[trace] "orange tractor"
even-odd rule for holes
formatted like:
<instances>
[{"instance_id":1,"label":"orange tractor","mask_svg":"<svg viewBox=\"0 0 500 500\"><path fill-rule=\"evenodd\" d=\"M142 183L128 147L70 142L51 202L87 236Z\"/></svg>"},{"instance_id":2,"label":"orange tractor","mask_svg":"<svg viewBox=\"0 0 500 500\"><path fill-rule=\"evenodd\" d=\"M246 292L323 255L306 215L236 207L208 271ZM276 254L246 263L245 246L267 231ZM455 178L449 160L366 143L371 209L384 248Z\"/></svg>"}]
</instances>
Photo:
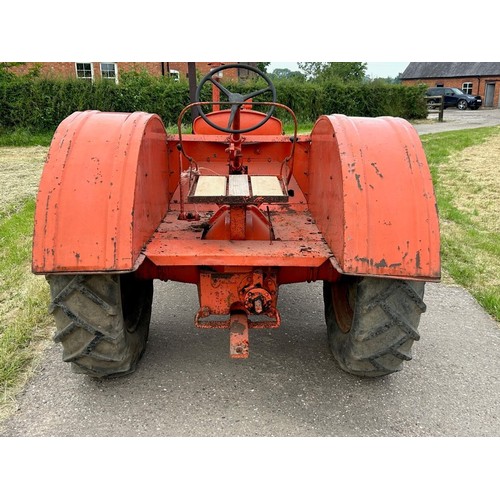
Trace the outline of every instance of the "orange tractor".
<instances>
[{"instance_id":1,"label":"orange tractor","mask_svg":"<svg viewBox=\"0 0 500 500\"><path fill-rule=\"evenodd\" d=\"M276 90L267 75L247 65L222 65L205 76L196 89L196 101L180 112L177 134L168 134L157 114L87 111L74 113L61 122L53 138L38 192L33 247L33 272L46 275L51 288L51 308L57 327L55 340L63 345L63 361L71 362L74 371L99 378L133 372L147 344L155 279L195 284L199 293L199 308L193 320L198 327L229 329L229 352L234 359L249 356L249 330L280 327L278 292L280 285L323 280L326 326L331 352L341 368L355 375L374 377L397 372L410 356L421 314L426 309L423 300L425 282L440 279L439 229L432 181L422 145L414 128L406 120L390 117L366 118L335 115L318 117L311 134L297 135L297 121L292 110L276 101ZM244 95L229 91L216 76L228 68L244 68L265 81L257 90ZM284 135L281 121L272 115L277 106L289 112L296 126L293 135ZM193 108L199 110L190 134L181 133L182 117ZM212 85L223 99L201 101L201 91Z\"/></svg>"}]
</instances>

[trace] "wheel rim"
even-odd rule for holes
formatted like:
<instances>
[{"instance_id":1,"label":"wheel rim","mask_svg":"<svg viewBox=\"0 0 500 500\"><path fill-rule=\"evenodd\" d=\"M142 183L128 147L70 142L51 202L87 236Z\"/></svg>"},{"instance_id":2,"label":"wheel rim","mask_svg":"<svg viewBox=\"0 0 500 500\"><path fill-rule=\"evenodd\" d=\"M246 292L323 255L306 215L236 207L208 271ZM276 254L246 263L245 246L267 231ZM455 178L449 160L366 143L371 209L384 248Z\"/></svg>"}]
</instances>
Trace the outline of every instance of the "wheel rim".
<instances>
[{"instance_id":1,"label":"wheel rim","mask_svg":"<svg viewBox=\"0 0 500 500\"><path fill-rule=\"evenodd\" d=\"M142 282L134 280L131 275L123 275L121 278L121 293L123 317L126 329L130 333L135 333L142 319L145 306L144 293L144 285Z\"/></svg>"},{"instance_id":2,"label":"wheel rim","mask_svg":"<svg viewBox=\"0 0 500 500\"><path fill-rule=\"evenodd\" d=\"M346 334L350 331L354 317L355 289L350 282L345 281L341 281L336 283L332 284L331 288L332 292L332 304L337 324L342 333Z\"/></svg>"}]
</instances>

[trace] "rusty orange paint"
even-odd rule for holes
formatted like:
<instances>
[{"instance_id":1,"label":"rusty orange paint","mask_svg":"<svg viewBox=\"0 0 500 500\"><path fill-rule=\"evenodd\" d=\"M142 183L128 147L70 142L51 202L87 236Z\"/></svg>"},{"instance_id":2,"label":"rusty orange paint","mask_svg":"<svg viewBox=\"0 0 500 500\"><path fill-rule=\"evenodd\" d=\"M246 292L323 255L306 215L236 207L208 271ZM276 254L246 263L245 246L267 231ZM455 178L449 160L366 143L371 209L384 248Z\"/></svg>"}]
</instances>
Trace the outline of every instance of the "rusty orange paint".
<instances>
[{"instance_id":1,"label":"rusty orange paint","mask_svg":"<svg viewBox=\"0 0 500 500\"><path fill-rule=\"evenodd\" d=\"M62 122L54 137L42 178L38 197L33 252L33 270L39 273L62 272L126 271L137 268L144 257L156 267L225 266L262 266L269 263L282 268L323 268L329 261L336 272L436 280L440 275L438 223L431 177L418 135L407 121L393 118L349 118L341 115L325 116L318 119L311 136L298 136L294 172L289 187L293 194L288 203L270 205L270 224L265 223L266 207L261 207L263 221L258 230L248 230L248 221L236 209L234 218L218 218L222 228L212 230L220 239L205 240L184 221L178 222L179 182L182 170L188 167L175 147L178 136L166 136L163 125L157 116L144 113L104 113L90 111L75 113ZM279 135L255 135L244 138L241 146L242 160L248 167L249 175L280 175L283 160L291 151L289 138ZM184 147L196 160L199 172L226 173L228 136L191 134L183 137ZM220 208L209 206L195 208L212 216ZM250 214L257 207L245 209Z\"/></svg>"},{"instance_id":2,"label":"rusty orange paint","mask_svg":"<svg viewBox=\"0 0 500 500\"><path fill-rule=\"evenodd\" d=\"M413 279L438 280L440 276L440 243L438 218L432 180L421 142L416 131L407 121L397 118L354 118L341 115L319 117L312 132L309 160L309 191L307 196L310 210L320 231L331 249L341 271L346 274L384 276Z\"/></svg>"},{"instance_id":3,"label":"rusty orange paint","mask_svg":"<svg viewBox=\"0 0 500 500\"><path fill-rule=\"evenodd\" d=\"M225 268L220 272L213 270L200 271L198 286L200 307L195 319L195 325L200 328L217 328L229 329L231 333L230 347L231 357L242 358L248 357L248 328L259 329L279 328L281 321L280 316L277 310L278 286L276 279L276 272L271 268L256 269L251 267L245 268ZM228 315L230 319L219 319Z\"/></svg>"},{"instance_id":4,"label":"rusty orange paint","mask_svg":"<svg viewBox=\"0 0 500 500\"><path fill-rule=\"evenodd\" d=\"M267 242L246 240L242 241L187 240L181 241L169 238L165 233L156 233L153 239L147 246L145 253L149 260L157 266L216 266L220 265L233 266L268 266L271 262L273 266L319 267L331 258L332 254L326 243L320 240L310 240L305 242L287 241L276 241L271 244Z\"/></svg>"},{"instance_id":5,"label":"rusty orange paint","mask_svg":"<svg viewBox=\"0 0 500 500\"><path fill-rule=\"evenodd\" d=\"M248 331L249 333L248 317L245 312L237 311L231 312L230 321L230 356L234 359L246 359L249 355L249 340Z\"/></svg>"},{"instance_id":6,"label":"rusty orange paint","mask_svg":"<svg viewBox=\"0 0 500 500\"><path fill-rule=\"evenodd\" d=\"M53 138L41 180L37 199L33 247L33 272L38 273L71 272L129 271L136 268L142 260L141 250L168 210L168 182L166 136L163 124L158 116L145 113L103 113L96 111L75 112L60 124Z\"/></svg>"},{"instance_id":7,"label":"rusty orange paint","mask_svg":"<svg viewBox=\"0 0 500 500\"><path fill-rule=\"evenodd\" d=\"M260 135L279 135L283 133L282 124L280 120L274 117L270 117L268 121L256 130L245 133L245 136ZM240 122L237 128L244 129L252 127L262 121L265 116L262 112L245 109L240 114ZM193 132L200 135L211 134L220 135L221 132L204 121L201 117L197 117L193 123ZM217 125L223 127L227 127L231 110L221 110L209 114L210 120Z\"/></svg>"},{"instance_id":8,"label":"rusty orange paint","mask_svg":"<svg viewBox=\"0 0 500 500\"><path fill-rule=\"evenodd\" d=\"M284 137L280 121L273 118L252 134L224 135L197 119L193 135L167 135L159 116L145 113L103 113L92 111L74 113L59 125L49 151L37 199L33 252L33 271L38 273L79 272L134 272L143 279L174 280L198 285L200 307L195 317L196 327L230 329L230 355L243 358L248 357L248 329L278 328L281 320L276 306L280 284L319 280L336 281L344 274L381 276L432 281L439 281L440 271L438 220L431 177L419 136L407 121L394 118L351 118L341 115L319 117L310 136ZM189 195L201 175L226 176L231 173L251 176L277 176L284 194L279 200L263 196L237 198ZM234 123L247 128L263 115L246 109ZM216 111L210 118L226 126L228 111Z\"/></svg>"},{"instance_id":9,"label":"rusty orange paint","mask_svg":"<svg viewBox=\"0 0 500 500\"><path fill-rule=\"evenodd\" d=\"M255 205L248 205L245 215L245 221L243 226L244 234L242 238L236 238L232 237L235 221L231 214L231 206L227 205L223 205L209 220L207 224L211 228L205 232L204 238L208 240L233 240L237 239L244 240L257 240L270 241L273 237L273 233L268 221L260 210Z\"/></svg>"},{"instance_id":10,"label":"rusty orange paint","mask_svg":"<svg viewBox=\"0 0 500 500\"><path fill-rule=\"evenodd\" d=\"M276 309L278 296L278 286L276 278L276 273L271 267L263 267L257 270L251 267L241 268L226 268L225 272L209 271L201 270L199 278L200 316L206 318L212 315L218 316L227 315L234 309L245 310L250 314L262 314ZM255 305L260 299L260 307Z\"/></svg>"}]
</instances>

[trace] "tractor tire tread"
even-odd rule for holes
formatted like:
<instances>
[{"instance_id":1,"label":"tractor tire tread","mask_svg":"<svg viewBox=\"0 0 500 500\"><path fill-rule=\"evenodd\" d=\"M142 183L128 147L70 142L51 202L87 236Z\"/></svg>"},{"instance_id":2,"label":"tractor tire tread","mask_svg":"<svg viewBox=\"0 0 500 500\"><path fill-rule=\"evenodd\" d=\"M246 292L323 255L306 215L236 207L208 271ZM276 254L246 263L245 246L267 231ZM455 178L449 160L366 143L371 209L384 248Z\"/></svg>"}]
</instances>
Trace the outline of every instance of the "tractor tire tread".
<instances>
[{"instance_id":1,"label":"tractor tire tread","mask_svg":"<svg viewBox=\"0 0 500 500\"><path fill-rule=\"evenodd\" d=\"M52 298L49 310L54 316L56 324L56 331L53 338L56 343L61 343L63 347L63 361L72 363L73 371L100 378L128 374L135 370L137 364L145 349L151 312L152 286L139 287L142 291L139 300L143 302L140 312L141 317L137 331L129 333L124 314L121 294L122 278L117 275L48 275Z\"/></svg>"},{"instance_id":2,"label":"tractor tire tread","mask_svg":"<svg viewBox=\"0 0 500 500\"><path fill-rule=\"evenodd\" d=\"M330 283L325 282L324 290L325 308L330 346L335 359L345 371L357 375L371 377L383 376L400 370L403 362L411 360L411 349L414 341L418 341L420 337L417 329L421 314L427 309L423 300L424 283L382 278L361 278L354 281L352 286L356 287L356 300L351 328L347 333L341 332L336 323Z\"/></svg>"}]
</instances>

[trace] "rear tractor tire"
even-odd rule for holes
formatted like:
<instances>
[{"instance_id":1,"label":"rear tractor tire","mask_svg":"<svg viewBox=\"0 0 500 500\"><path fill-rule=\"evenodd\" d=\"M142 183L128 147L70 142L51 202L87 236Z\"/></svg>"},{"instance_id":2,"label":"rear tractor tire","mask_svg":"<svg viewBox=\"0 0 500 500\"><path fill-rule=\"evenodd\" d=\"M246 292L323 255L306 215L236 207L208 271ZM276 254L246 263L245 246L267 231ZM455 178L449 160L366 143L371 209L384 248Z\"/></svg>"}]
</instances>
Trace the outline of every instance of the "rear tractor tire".
<instances>
[{"instance_id":1,"label":"rear tractor tire","mask_svg":"<svg viewBox=\"0 0 500 500\"><path fill-rule=\"evenodd\" d=\"M57 329L54 340L61 343L63 347L63 361L70 362L74 372L99 378L129 374L135 370L138 362L145 350L149 331L153 293L153 282L136 279L133 274L95 274L91 275L47 275L51 292L51 302L50 311L54 316Z\"/></svg>"},{"instance_id":2,"label":"rear tractor tire","mask_svg":"<svg viewBox=\"0 0 500 500\"><path fill-rule=\"evenodd\" d=\"M335 359L343 370L354 375L365 377L379 377L401 370L403 362L411 359L411 349L414 341L420 340L417 330L421 314L427 309L423 301L425 283L395 279L345 276L337 283L324 282L324 291L325 313L330 349Z\"/></svg>"}]
</instances>

